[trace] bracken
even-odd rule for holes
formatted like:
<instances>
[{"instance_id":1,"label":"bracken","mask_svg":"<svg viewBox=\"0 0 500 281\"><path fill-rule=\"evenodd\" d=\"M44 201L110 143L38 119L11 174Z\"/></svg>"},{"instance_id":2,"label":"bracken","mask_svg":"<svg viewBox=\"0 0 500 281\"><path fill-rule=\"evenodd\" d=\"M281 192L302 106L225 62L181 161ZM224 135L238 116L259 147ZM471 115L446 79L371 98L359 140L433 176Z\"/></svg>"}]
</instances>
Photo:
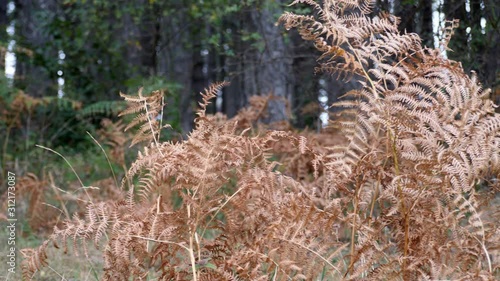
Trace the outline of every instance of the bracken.
<instances>
[{"instance_id":1,"label":"bracken","mask_svg":"<svg viewBox=\"0 0 500 281\"><path fill-rule=\"evenodd\" d=\"M103 280L143 280L153 276L160 280L421 280L443 279L464 280L494 280L499 274L499 211L484 212L495 207L491 201L500 187L489 178L499 178L500 118L488 96L489 90L482 90L474 74L470 77L465 75L459 63L448 60L437 50L422 48L419 35L398 33L398 18L385 13L370 19L372 1L324 1L323 5L311 0L302 0L292 4L305 4L313 7L314 15L284 14L279 21L288 29L295 28L305 40L312 41L321 53L318 70L334 73L345 79L357 77L361 87L346 94L345 99L335 105L343 108L339 121L348 140L345 145L322 147L293 132L269 131L256 134L238 127L238 117L229 120L204 114L207 104L226 83L216 83L205 91L194 130L185 141L160 143L155 119L162 107L158 92L150 96L124 97L133 105L125 113L145 111L130 125L141 124L134 142L145 141L151 142L139 154L123 182L124 199L109 202L89 203L84 217L75 217L62 228L56 228L49 240L36 250L25 250L24 277L28 279L49 260L45 252L50 243L72 240L75 248L80 241L85 253L88 239L101 248L105 262ZM455 23L451 22L442 46L446 47ZM134 177L139 181L136 187L128 185Z\"/></svg>"}]
</instances>

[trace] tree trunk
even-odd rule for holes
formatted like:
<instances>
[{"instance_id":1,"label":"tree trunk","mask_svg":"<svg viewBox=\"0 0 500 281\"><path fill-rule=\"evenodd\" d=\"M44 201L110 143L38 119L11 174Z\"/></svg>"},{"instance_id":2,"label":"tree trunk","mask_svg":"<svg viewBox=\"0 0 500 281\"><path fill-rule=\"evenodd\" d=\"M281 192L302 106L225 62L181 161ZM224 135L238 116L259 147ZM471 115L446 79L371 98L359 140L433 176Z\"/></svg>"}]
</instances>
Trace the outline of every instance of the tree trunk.
<instances>
[{"instance_id":1,"label":"tree trunk","mask_svg":"<svg viewBox=\"0 0 500 281\"><path fill-rule=\"evenodd\" d=\"M449 57L454 60L461 61L466 65L469 60L468 54L469 54L467 43L468 37L466 32L467 24L467 16L465 4L465 1L461 0L444 0L444 7L443 7L446 19L449 20L458 19L460 22L460 26L456 29L452 38L448 46L454 52L448 52Z\"/></svg>"},{"instance_id":2,"label":"tree trunk","mask_svg":"<svg viewBox=\"0 0 500 281\"><path fill-rule=\"evenodd\" d=\"M234 51L234 55L228 56L224 56L224 68L227 69L227 77L231 84L223 91L223 112L230 118L237 114L240 109L246 105L249 95L253 92L249 86L255 85L254 81L245 82L250 70L246 63L247 54L245 54L245 48L247 47L241 39L240 29L241 30L245 22L243 13L239 13L233 20L227 22L227 28L231 30L231 38L232 48ZM221 41L222 46L226 43L226 42Z\"/></svg>"},{"instance_id":3,"label":"tree trunk","mask_svg":"<svg viewBox=\"0 0 500 281\"><path fill-rule=\"evenodd\" d=\"M271 94L278 98L270 100L268 105L269 115L266 121L270 123L284 120L288 120L286 107L286 103L290 101L292 96L293 86L292 67L291 69L292 61L282 35L282 31L275 26L274 14L281 14L282 10L274 3L265 3L268 9L254 10L251 13L251 17L256 27L256 31L262 36L264 45L255 54L255 74L257 87L256 92L249 94L262 94L267 95Z\"/></svg>"},{"instance_id":4,"label":"tree trunk","mask_svg":"<svg viewBox=\"0 0 500 281\"><path fill-rule=\"evenodd\" d=\"M496 97L497 104L500 103L500 43L500 8L496 0L486 0L484 3L485 18L487 22L486 31L486 45L489 47L483 52L483 60L485 64L484 82L487 87L495 87L498 94Z\"/></svg>"},{"instance_id":5,"label":"tree trunk","mask_svg":"<svg viewBox=\"0 0 500 281\"><path fill-rule=\"evenodd\" d=\"M395 0L394 5L395 15L399 17L401 21L399 27L401 31L409 33L416 32L415 15L416 17L417 10L416 6L413 4L403 0Z\"/></svg>"},{"instance_id":6,"label":"tree trunk","mask_svg":"<svg viewBox=\"0 0 500 281\"><path fill-rule=\"evenodd\" d=\"M319 118L320 110L304 112L304 106L311 104L315 105L318 103L319 81L321 75L315 74L314 70L318 65L316 60L318 53L317 51L310 42L304 41L298 33L294 30L290 32L290 36L294 45L293 51L293 75L298 78L294 84L294 94L292 101L292 111L294 118L293 123L297 128L311 127L317 125L317 118ZM327 81L335 79L328 75L324 75L329 77L325 79Z\"/></svg>"},{"instance_id":7,"label":"tree trunk","mask_svg":"<svg viewBox=\"0 0 500 281\"><path fill-rule=\"evenodd\" d=\"M158 75L166 77L169 80L177 82L181 85L179 103L180 125L183 134L187 134L192 130L194 117L193 108L195 107L193 97L194 97L192 84L193 56L192 49L190 48L191 40L189 33L189 20L187 13L179 6L178 13L173 17L163 17L160 25L161 35L160 40L162 48L158 55Z\"/></svg>"},{"instance_id":8,"label":"tree trunk","mask_svg":"<svg viewBox=\"0 0 500 281\"><path fill-rule=\"evenodd\" d=\"M139 40L141 32L139 27L134 23L133 18L130 14L124 14L121 20L121 25L123 26L123 30L119 34L117 40L121 40L121 42L124 42L123 57L126 58L128 64L130 68L129 73L131 77L137 77L141 75L142 55L141 51L141 47L136 44Z\"/></svg>"},{"instance_id":9,"label":"tree trunk","mask_svg":"<svg viewBox=\"0 0 500 281\"><path fill-rule=\"evenodd\" d=\"M41 30L43 23L38 20L37 13L43 11L47 13L55 10L55 3L51 0L15 0L15 13L14 17L16 21L15 31L16 45L16 67L14 83L16 87L23 90L28 94L35 97L49 96L53 96L57 95L57 86L55 73L51 73L43 66L46 60L57 60L57 50L53 50L46 48L49 39L44 35Z\"/></svg>"},{"instance_id":10,"label":"tree trunk","mask_svg":"<svg viewBox=\"0 0 500 281\"><path fill-rule=\"evenodd\" d=\"M419 11L419 28L418 32L422 39L422 43L426 46L430 48L434 48L434 37L433 26L432 15L433 11L432 7L433 1L431 0L420 0Z\"/></svg>"},{"instance_id":11,"label":"tree trunk","mask_svg":"<svg viewBox=\"0 0 500 281\"><path fill-rule=\"evenodd\" d=\"M142 19L139 25L139 31L140 29L139 37L141 49L141 74L147 77L156 75L157 71L157 47L159 46L160 36L160 20L159 20L161 12L156 3L150 4L146 2L140 5L144 5L145 12L142 16Z\"/></svg>"},{"instance_id":12,"label":"tree trunk","mask_svg":"<svg viewBox=\"0 0 500 281\"><path fill-rule=\"evenodd\" d=\"M0 67L4 68L5 56L5 50L6 52L8 42L7 41L7 26L9 22L7 18L7 0L0 0Z\"/></svg>"}]
</instances>

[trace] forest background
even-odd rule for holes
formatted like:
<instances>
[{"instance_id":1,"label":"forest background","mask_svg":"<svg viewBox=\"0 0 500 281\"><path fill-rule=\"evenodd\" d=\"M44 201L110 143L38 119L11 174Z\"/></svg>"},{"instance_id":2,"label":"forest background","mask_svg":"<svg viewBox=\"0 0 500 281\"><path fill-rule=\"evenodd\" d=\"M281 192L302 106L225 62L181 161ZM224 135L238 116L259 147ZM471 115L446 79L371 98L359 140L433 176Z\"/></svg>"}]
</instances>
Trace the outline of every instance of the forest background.
<instances>
[{"instance_id":1,"label":"forest background","mask_svg":"<svg viewBox=\"0 0 500 281\"><path fill-rule=\"evenodd\" d=\"M321 131L329 118L334 118L334 111L327 106L358 85L356 78L349 81L338 80L327 73L314 72L319 53L310 42L302 40L296 31L288 31L275 23L284 10L308 15L312 10L307 7L287 7L290 1L256 0L181 0L177 1L137 0L112 1L104 0L0 0L0 102L1 170L0 181L4 182L7 170L20 175L30 173L42 180L52 181L56 185L73 182L77 179L59 156L34 145L51 148L65 156L87 183L109 177L108 164L93 140L85 132L96 137L102 128L104 118L116 119L116 115L127 107L118 92L135 94L140 87L145 87L144 92L166 90L167 107L161 118L174 129L162 133L162 139L182 139L192 130L196 110L201 99L200 92L214 81L230 81L230 85L223 88L217 100L207 108L207 113L221 112L231 118L248 104L252 95L274 95L268 105L270 114L265 122L288 121L294 128ZM393 0L378 0L373 10L374 15L386 10L401 18L400 31L419 33L425 46L438 46L445 19L459 19L460 23L449 45L448 58L461 62L466 72L475 71L485 88L492 88L492 99L498 104L500 100L500 6L493 0ZM22 230L25 238L40 231L26 224ZM136 154L129 153L123 164L131 162Z\"/></svg>"},{"instance_id":2,"label":"forest background","mask_svg":"<svg viewBox=\"0 0 500 281\"><path fill-rule=\"evenodd\" d=\"M302 40L296 31L288 32L282 27L274 24L285 9L305 14L309 8L286 8L287 1L262 0L164 1L51 0L13 1L2 0L0 4L0 54L1 72L0 100L3 118L0 128L5 133L2 155L2 170L15 160L24 160L24 170L42 160L41 151L32 149L35 143L56 149L82 151L93 145L81 132L94 132L100 125L100 119L111 116L124 108L118 92L131 93L146 85L146 91L168 88L167 101L169 105L163 117L179 135L185 135L192 129L195 110L201 98L199 93L213 81L230 81L231 85L224 88L218 100L208 109L208 113L221 112L231 117L248 104L250 96L271 94L288 102L270 101L270 121L288 120L296 128L310 128L318 130L325 124L329 105L358 84L355 78L349 82L338 81L329 74L313 73L318 53L311 44ZM495 0L445 0L441 1L421 0L378 0L373 10L374 14L386 10L401 18L400 31L418 32L426 46L434 47L439 42L444 19L460 19L460 24L449 46L454 52L447 52L450 59L461 61L466 72L476 71L484 86L493 88L493 99L498 102L500 51L500 9ZM10 105L21 92L28 97L45 100L43 104L33 104L19 110L23 118L8 118Z\"/></svg>"}]
</instances>

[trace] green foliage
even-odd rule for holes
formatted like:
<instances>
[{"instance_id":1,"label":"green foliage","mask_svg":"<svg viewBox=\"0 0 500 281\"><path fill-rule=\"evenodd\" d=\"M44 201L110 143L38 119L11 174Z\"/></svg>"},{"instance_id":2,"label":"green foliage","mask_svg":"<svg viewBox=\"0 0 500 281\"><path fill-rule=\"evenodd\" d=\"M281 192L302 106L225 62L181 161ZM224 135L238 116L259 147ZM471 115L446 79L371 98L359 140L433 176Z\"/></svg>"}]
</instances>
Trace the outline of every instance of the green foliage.
<instances>
[{"instance_id":1,"label":"green foliage","mask_svg":"<svg viewBox=\"0 0 500 281\"><path fill-rule=\"evenodd\" d=\"M135 78L129 79L125 82L125 86L127 86L129 92L134 92L138 90L138 88L142 87L144 93L149 93L155 91L167 91L172 94L178 94L182 87L182 86L177 83L169 81L163 77L159 76L151 76L147 78Z\"/></svg>"},{"instance_id":2,"label":"green foliage","mask_svg":"<svg viewBox=\"0 0 500 281\"><path fill-rule=\"evenodd\" d=\"M82 109L79 113L79 117L82 118L98 116L116 116L125 108L126 104L122 101L98 101L87 106Z\"/></svg>"},{"instance_id":3,"label":"green foliage","mask_svg":"<svg viewBox=\"0 0 500 281\"><path fill-rule=\"evenodd\" d=\"M260 52L263 52L265 47L265 42L264 44L263 38L260 34L256 32L252 32L242 31L242 33L241 40L244 42L249 42L252 47L256 49Z\"/></svg>"},{"instance_id":4,"label":"green foliage","mask_svg":"<svg viewBox=\"0 0 500 281\"><path fill-rule=\"evenodd\" d=\"M122 6L117 3L106 1L94 1L90 3L83 1L75 1L63 6L59 14L55 16L53 11L40 11L39 15L44 23L43 30L53 38L45 48L64 52L65 56L63 63L52 60L46 56L54 56L53 52L44 56L44 65L52 75L62 69L65 80L65 93L70 97L95 101L98 96L108 96L119 91L119 87L133 70L122 57L126 42L122 41L112 30L122 27L122 19L117 11L128 8L132 11L130 6Z\"/></svg>"},{"instance_id":5,"label":"green foliage","mask_svg":"<svg viewBox=\"0 0 500 281\"><path fill-rule=\"evenodd\" d=\"M58 158L47 161L43 160L48 156L38 149L34 149L35 144L41 145L62 151L69 157L80 155L84 151L95 148L95 144L89 140L85 132L89 132L95 136L100 124L100 118L105 117L115 118L125 107L125 103L121 101L99 101L88 105L82 108L81 102L68 98L50 97L34 98L10 86L6 83L2 83L0 101L4 110L0 113L4 116L0 120L0 130L6 133L2 143L2 171L13 167L14 163L20 160L24 168L41 172L48 167L46 163L59 163ZM170 122L175 130L165 132L162 136L162 140L169 139L177 136L180 126L178 100L180 88L178 84L172 83L158 77L153 77L148 79L134 81L130 80L127 86L131 89L136 89L138 85L149 85L145 88L149 91L162 90L166 91L166 99L171 107L164 112L165 123ZM7 81L4 75L1 79ZM89 160L88 155L83 158ZM13 94L14 90L18 94Z\"/></svg>"}]
</instances>

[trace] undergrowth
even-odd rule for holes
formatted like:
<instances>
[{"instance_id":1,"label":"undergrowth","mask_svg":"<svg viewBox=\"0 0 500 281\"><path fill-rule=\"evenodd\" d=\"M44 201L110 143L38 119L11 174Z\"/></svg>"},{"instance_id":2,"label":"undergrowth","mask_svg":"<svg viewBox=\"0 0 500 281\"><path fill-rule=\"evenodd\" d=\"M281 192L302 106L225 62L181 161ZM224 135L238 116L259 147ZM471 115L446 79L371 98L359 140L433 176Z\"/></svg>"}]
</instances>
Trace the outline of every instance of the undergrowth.
<instances>
[{"instance_id":1,"label":"undergrowth","mask_svg":"<svg viewBox=\"0 0 500 281\"><path fill-rule=\"evenodd\" d=\"M215 83L204 92L193 130L185 140L164 142L159 137L163 95L160 91L135 96L123 95L129 106L123 114L138 114L127 127L140 126L131 143L146 143L122 180L112 179L100 186L83 186L71 197L83 208L56 225L53 232L39 248L24 250L23 276L31 279L52 260L47 251L52 246L66 250L71 242L74 254L89 256L89 241L100 251L104 260L102 280L358 280L423 280L442 279L465 280L493 280L499 277L499 212L492 202L499 189L500 116L494 112L495 105L487 98L490 91L482 89L474 74L465 75L460 63L446 59L438 49L423 48L418 35L398 32L398 18L386 13L371 18L371 1L325 1L321 4L311 0L296 0L293 4L306 4L314 9L313 15L284 14L279 21L288 29L297 29L304 40L311 41L321 53L318 70L330 72L346 79L356 76L360 79L360 89L349 92L337 106L342 108L338 121L341 132L332 129L321 135L275 130L288 127L284 124L255 125L266 112L266 97L256 97L251 106L229 121L224 115L205 115L205 108L226 83ZM116 138L108 141L117 148L111 157L119 164L126 141L116 132L102 132ZM455 23L450 21L442 47L446 48ZM341 134L347 138L342 144L331 140ZM121 130L126 125L107 125ZM99 196L107 190L111 195Z\"/></svg>"}]
</instances>

